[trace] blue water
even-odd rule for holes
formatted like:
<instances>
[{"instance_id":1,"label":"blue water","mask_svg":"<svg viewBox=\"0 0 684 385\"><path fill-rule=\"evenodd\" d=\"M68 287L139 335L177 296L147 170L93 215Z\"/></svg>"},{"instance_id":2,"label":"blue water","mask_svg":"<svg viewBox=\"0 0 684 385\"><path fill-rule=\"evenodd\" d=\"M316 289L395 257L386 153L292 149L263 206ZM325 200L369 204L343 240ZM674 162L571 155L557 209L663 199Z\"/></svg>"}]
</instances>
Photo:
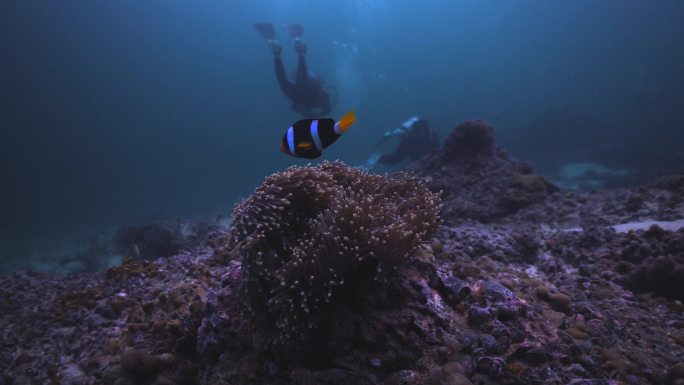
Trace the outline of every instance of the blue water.
<instances>
[{"instance_id":1,"label":"blue water","mask_svg":"<svg viewBox=\"0 0 684 385\"><path fill-rule=\"evenodd\" d=\"M332 115L339 117L348 110L356 111L359 122L320 159L341 159L350 164L362 164L373 152L376 138L414 114L429 118L443 138L458 121L484 116L496 127L500 144L518 158L532 160L538 169L550 176L567 163L598 163L606 167L644 171L652 175L682 168L684 131L684 3L676 0L471 0L400 0L302 1L288 0L212 1L29 1L7 0L0 3L0 170L3 176L0 194L0 259L22 258L41 244L56 245L61 239L105 232L125 223L139 223L165 217L202 217L229 214L234 202L252 191L265 175L293 164L308 163L282 155L277 146L286 128L299 118L276 85L271 52L251 24L266 20L280 26L293 22L303 23L309 67L338 89L338 101ZM288 73L295 68L296 58L290 38L278 28Z\"/></svg>"}]
</instances>

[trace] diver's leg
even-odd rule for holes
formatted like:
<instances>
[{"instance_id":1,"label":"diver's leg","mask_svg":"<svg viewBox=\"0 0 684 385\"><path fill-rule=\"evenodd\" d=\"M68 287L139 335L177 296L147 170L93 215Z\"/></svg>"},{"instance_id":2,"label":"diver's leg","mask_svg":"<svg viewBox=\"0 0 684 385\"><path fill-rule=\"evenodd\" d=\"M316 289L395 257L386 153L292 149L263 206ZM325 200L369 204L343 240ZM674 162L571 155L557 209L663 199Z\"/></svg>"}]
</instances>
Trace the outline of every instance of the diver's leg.
<instances>
[{"instance_id":1,"label":"diver's leg","mask_svg":"<svg viewBox=\"0 0 684 385\"><path fill-rule=\"evenodd\" d=\"M295 83L299 85L304 85L306 82L308 75L308 71L305 56L303 55L299 55L299 58L297 72L296 76Z\"/></svg>"},{"instance_id":2,"label":"diver's leg","mask_svg":"<svg viewBox=\"0 0 684 385\"><path fill-rule=\"evenodd\" d=\"M282 52L282 48L278 42L276 40L272 39L269 39L268 38L267 43L269 47L272 51L274 55L275 56L279 56Z\"/></svg>"},{"instance_id":3,"label":"diver's leg","mask_svg":"<svg viewBox=\"0 0 684 385\"><path fill-rule=\"evenodd\" d=\"M305 55L307 50L307 45L299 38L295 38L295 46L294 44L295 49L299 56L300 55Z\"/></svg>"},{"instance_id":4,"label":"diver's leg","mask_svg":"<svg viewBox=\"0 0 684 385\"><path fill-rule=\"evenodd\" d=\"M305 84L308 76L308 69L305 57L306 49L306 45L297 40L295 44L295 47L299 55L297 73L295 81L296 84L301 85Z\"/></svg>"},{"instance_id":5,"label":"diver's leg","mask_svg":"<svg viewBox=\"0 0 684 385\"><path fill-rule=\"evenodd\" d=\"M288 98L293 99L294 91L294 86L287 78L285 72L284 66L281 59L280 55L275 55L274 59L276 78L277 76L278 83L282 91Z\"/></svg>"},{"instance_id":6,"label":"diver's leg","mask_svg":"<svg viewBox=\"0 0 684 385\"><path fill-rule=\"evenodd\" d=\"M379 153L376 152L369 158L365 165L365 166L367 169L371 169L375 166L382 155L383 154Z\"/></svg>"}]
</instances>

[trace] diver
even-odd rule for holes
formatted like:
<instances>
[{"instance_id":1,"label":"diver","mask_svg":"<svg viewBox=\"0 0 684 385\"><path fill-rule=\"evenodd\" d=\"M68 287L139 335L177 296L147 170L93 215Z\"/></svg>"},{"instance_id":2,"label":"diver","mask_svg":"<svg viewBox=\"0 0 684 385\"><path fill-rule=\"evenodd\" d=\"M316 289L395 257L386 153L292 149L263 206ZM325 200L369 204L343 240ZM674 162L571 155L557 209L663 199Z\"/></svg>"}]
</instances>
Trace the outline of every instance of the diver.
<instances>
[{"instance_id":1,"label":"diver","mask_svg":"<svg viewBox=\"0 0 684 385\"><path fill-rule=\"evenodd\" d=\"M278 83L282 91L292 102L291 108L297 112L307 117L312 117L328 115L330 111L330 98L323 88L324 83L322 78L308 71L305 57L307 46L301 39L303 32L302 26L298 24L287 25L287 31L295 41L294 47L299 57L294 83L287 78L281 58L282 48L275 39L275 29L272 23L255 23L254 25L257 30L266 40L274 55L275 63L275 71Z\"/></svg>"},{"instance_id":2,"label":"diver","mask_svg":"<svg viewBox=\"0 0 684 385\"><path fill-rule=\"evenodd\" d=\"M424 155L433 150L438 148L439 144L438 138L431 126L429 120L414 116L405 122L398 128L385 132L383 136L375 145L377 147L392 139L397 138L400 140L398 145L393 153L383 154L377 152L366 162L366 167L370 169L378 163L389 165L395 165L407 158L411 161L416 161Z\"/></svg>"}]
</instances>

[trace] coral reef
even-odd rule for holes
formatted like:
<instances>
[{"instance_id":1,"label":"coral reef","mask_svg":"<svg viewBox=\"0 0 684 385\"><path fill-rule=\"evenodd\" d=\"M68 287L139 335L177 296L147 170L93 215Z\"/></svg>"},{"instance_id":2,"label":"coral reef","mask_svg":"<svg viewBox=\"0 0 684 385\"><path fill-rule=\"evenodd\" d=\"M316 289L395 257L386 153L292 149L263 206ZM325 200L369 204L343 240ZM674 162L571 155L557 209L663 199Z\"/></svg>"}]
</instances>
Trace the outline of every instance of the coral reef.
<instances>
[{"instance_id":1,"label":"coral reef","mask_svg":"<svg viewBox=\"0 0 684 385\"><path fill-rule=\"evenodd\" d=\"M419 175L428 178L433 189L444 191L444 205L443 218L449 223L461 222L465 220L474 220L487 223L495 221L514 213L523 207L544 201L549 196L557 192L558 188L540 176L534 174L530 165L513 159L502 149L495 144L494 128L483 120L474 120L462 123L455 127L445 141L443 147L439 150L427 155L410 168Z\"/></svg>"},{"instance_id":2,"label":"coral reef","mask_svg":"<svg viewBox=\"0 0 684 385\"><path fill-rule=\"evenodd\" d=\"M487 157L493 155L497 148L495 145L495 131L493 127L484 120L471 120L460 124L449 134L439 155L446 161L452 162L457 160L472 159L476 157Z\"/></svg>"},{"instance_id":3,"label":"coral reef","mask_svg":"<svg viewBox=\"0 0 684 385\"><path fill-rule=\"evenodd\" d=\"M319 323L315 319L345 281L358 280L394 269L408 258L422 242L430 238L437 228L440 197L430 191L418 180L403 174L392 177L375 175L337 163L325 162L315 167L294 167L268 177L252 196L238 204L234 210L231 241L238 249L243 263L244 295L247 299L247 307L255 319L277 326L280 340L301 339L307 330Z\"/></svg>"},{"instance_id":4,"label":"coral reef","mask_svg":"<svg viewBox=\"0 0 684 385\"><path fill-rule=\"evenodd\" d=\"M0 278L0 384L170 385L177 384L419 385L518 384L684 384L684 276L684 175L665 177L639 187L581 193L558 191L492 142L494 129L480 121L458 126L444 147L412 165L434 190L445 189L445 221L431 237L437 198L418 181L403 175L382 178L335 163L293 168L269 177L251 196L236 206L231 231L216 233L194 249L156 260L130 259L102 274L47 275L28 272ZM285 321L307 327L308 338L295 356L272 342ZM246 303L258 318L243 316ZM322 307L302 310L318 299Z\"/></svg>"}]
</instances>

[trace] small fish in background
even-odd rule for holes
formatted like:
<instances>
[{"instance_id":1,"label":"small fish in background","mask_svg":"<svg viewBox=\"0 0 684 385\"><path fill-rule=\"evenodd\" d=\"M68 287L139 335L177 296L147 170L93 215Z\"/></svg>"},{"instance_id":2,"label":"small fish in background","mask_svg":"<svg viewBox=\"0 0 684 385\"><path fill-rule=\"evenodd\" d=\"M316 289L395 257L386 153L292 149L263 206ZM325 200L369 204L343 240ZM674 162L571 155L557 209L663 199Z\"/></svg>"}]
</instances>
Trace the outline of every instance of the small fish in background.
<instances>
[{"instance_id":1,"label":"small fish in background","mask_svg":"<svg viewBox=\"0 0 684 385\"><path fill-rule=\"evenodd\" d=\"M332 118L314 119L304 119L297 122L286 131L281 143L281 151L293 157L313 159L320 157L322 155L322 151L333 143L355 123L356 119L354 112L348 112L343 118L336 122Z\"/></svg>"}]
</instances>

